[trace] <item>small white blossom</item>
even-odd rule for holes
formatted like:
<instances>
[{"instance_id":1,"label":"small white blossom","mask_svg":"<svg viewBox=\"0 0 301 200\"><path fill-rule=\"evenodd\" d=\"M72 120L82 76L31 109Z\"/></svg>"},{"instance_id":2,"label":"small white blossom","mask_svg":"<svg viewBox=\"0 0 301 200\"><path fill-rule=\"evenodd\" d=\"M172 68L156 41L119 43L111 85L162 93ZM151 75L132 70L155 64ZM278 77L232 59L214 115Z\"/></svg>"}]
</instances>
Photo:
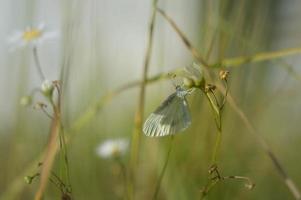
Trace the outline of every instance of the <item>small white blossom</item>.
<instances>
[{"instance_id":1,"label":"small white blossom","mask_svg":"<svg viewBox=\"0 0 301 200\"><path fill-rule=\"evenodd\" d=\"M102 143L97 147L96 152L100 157L107 158L118 157L125 154L128 148L129 142L127 139L113 139L115 140L109 139Z\"/></svg>"},{"instance_id":2,"label":"small white blossom","mask_svg":"<svg viewBox=\"0 0 301 200\"><path fill-rule=\"evenodd\" d=\"M45 26L44 24L40 24L39 26L35 27L27 27L25 30L21 31L17 31L8 38L8 41L11 46L11 49L9 50L15 50L16 48L25 47L30 45L34 46L38 45L47 40L55 39L59 37L59 35L58 31L46 31Z\"/></svg>"},{"instance_id":3,"label":"small white blossom","mask_svg":"<svg viewBox=\"0 0 301 200\"><path fill-rule=\"evenodd\" d=\"M41 86L41 90L43 93L43 94L47 96L52 94L52 92L54 88L53 82L52 82L48 80L44 80Z\"/></svg>"}]
</instances>

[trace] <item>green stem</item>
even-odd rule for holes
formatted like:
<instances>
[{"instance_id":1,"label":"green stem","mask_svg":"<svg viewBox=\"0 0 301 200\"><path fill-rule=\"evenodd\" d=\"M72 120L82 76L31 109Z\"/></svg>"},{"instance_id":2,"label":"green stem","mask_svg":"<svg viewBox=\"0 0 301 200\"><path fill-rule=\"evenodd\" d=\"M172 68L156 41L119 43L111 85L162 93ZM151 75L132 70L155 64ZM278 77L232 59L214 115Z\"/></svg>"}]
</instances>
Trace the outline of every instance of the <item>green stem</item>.
<instances>
[{"instance_id":1,"label":"green stem","mask_svg":"<svg viewBox=\"0 0 301 200\"><path fill-rule=\"evenodd\" d=\"M220 149L222 137L222 116L221 112L222 107L219 107L219 111L216 118L216 125L218 130L217 133L215 144L213 151L212 158L212 164L216 164L217 160L218 153ZM223 104L224 106L224 103Z\"/></svg>"},{"instance_id":2,"label":"green stem","mask_svg":"<svg viewBox=\"0 0 301 200\"><path fill-rule=\"evenodd\" d=\"M211 162L212 164L216 164L217 160L217 156L221 145L222 135L222 131L220 128L217 133L217 135L214 147L212 156L212 160Z\"/></svg>"},{"instance_id":3,"label":"green stem","mask_svg":"<svg viewBox=\"0 0 301 200\"><path fill-rule=\"evenodd\" d=\"M63 127L61 126L60 136L60 140L62 145L61 148L62 146L62 154L64 162L64 167L66 182L67 188L66 188L70 194L72 190L71 188L70 175L68 155L67 150L65 138L64 131Z\"/></svg>"},{"instance_id":4,"label":"green stem","mask_svg":"<svg viewBox=\"0 0 301 200\"><path fill-rule=\"evenodd\" d=\"M134 130L132 136L131 150L130 161L130 166L129 170L130 180L131 180L129 184L130 192L130 199L134 199L135 179L135 174L137 166L138 161L139 153L140 138L142 133L142 126L144 113L145 93L146 88L149 65L152 53L153 43L154 30L156 17L156 8L158 0L153 0L152 13L150 18L150 22L148 32L148 38L145 56L144 59L144 64L143 68L142 81L140 87L139 97L138 102L138 107L135 116L134 124L135 124Z\"/></svg>"},{"instance_id":5,"label":"green stem","mask_svg":"<svg viewBox=\"0 0 301 200\"><path fill-rule=\"evenodd\" d=\"M72 190L71 186L69 166L68 156L66 144L65 133L64 128L61 121L60 125L59 136L59 142L61 151L61 159L63 160L64 166L64 175L62 176L64 181L66 181L65 188L66 192L71 194ZM56 87L58 95L58 99L57 106L54 102L52 98L50 98L50 102L53 107L54 113L58 114L56 115L61 115L60 111L61 101L61 91L59 86L57 84Z\"/></svg>"},{"instance_id":6,"label":"green stem","mask_svg":"<svg viewBox=\"0 0 301 200\"><path fill-rule=\"evenodd\" d=\"M207 184L202 192L200 199L202 200L208 193L220 180L218 178L217 180L211 181Z\"/></svg>"},{"instance_id":7,"label":"green stem","mask_svg":"<svg viewBox=\"0 0 301 200\"><path fill-rule=\"evenodd\" d=\"M155 192L153 198L153 200L157 199L158 194L160 189L161 183L163 179L168 163L170 156L172 148L172 144L173 142L174 136L171 136L168 150L166 159L162 170L159 177L156 187Z\"/></svg>"},{"instance_id":8,"label":"green stem","mask_svg":"<svg viewBox=\"0 0 301 200\"><path fill-rule=\"evenodd\" d=\"M46 79L42 69L41 66L38 54L37 48L35 45L33 48L33 53L35 65L37 69L37 71L42 81L44 81Z\"/></svg>"},{"instance_id":9,"label":"green stem","mask_svg":"<svg viewBox=\"0 0 301 200\"><path fill-rule=\"evenodd\" d=\"M120 165L121 171L123 177L124 189L126 196L125 194L125 199L129 199L130 198L129 194L130 190L128 182L127 174L127 170L125 165L122 161L120 157L117 157L116 160L119 165Z\"/></svg>"}]
</instances>

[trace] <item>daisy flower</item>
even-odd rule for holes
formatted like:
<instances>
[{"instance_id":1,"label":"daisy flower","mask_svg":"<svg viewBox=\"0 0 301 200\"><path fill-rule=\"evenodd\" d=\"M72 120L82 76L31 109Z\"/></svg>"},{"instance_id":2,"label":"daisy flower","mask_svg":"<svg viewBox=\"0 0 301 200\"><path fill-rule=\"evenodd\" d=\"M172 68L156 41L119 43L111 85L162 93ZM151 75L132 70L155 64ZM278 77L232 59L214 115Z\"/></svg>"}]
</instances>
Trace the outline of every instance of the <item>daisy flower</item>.
<instances>
[{"instance_id":1,"label":"daisy flower","mask_svg":"<svg viewBox=\"0 0 301 200\"><path fill-rule=\"evenodd\" d=\"M105 158L115 158L125 154L128 148L129 142L127 139L123 139L119 138L121 139L111 139L107 140L102 143L97 147L96 152L100 157Z\"/></svg>"},{"instance_id":2,"label":"daisy flower","mask_svg":"<svg viewBox=\"0 0 301 200\"><path fill-rule=\"evenodd\" d=\"M17 48L29 46L36 46L47 40L49 40L54 39L59 37L59 35L58 31L46 31L45 26L44 24L41 24L36 27L27 27L25 30L21 31L17 31L8 38L8 42L10 43L12 47L11 50L13 50Z\"/></svg>"}]
</instances>

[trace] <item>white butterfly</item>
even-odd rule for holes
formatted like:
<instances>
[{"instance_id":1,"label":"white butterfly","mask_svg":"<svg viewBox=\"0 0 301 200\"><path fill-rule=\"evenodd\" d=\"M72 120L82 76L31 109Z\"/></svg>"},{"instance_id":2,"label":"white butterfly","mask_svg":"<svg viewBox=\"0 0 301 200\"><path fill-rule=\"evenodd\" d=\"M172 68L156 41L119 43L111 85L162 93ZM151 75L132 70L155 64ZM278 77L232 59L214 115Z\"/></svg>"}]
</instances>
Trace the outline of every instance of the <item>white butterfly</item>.
<instances>
[{"instance_id":1,"label":"white butterfly","mask_svg":"<svg viewBox=\"0 0 301 200\"><path fill-rule=\"evenodd\" d=\"M184 89L177 85L176 90L177 91L172 94L152 113L150 115L145 122L143 127L143 131L146 136L154 137L158 137L163 136L172 135L185 130L191 123L191 118L189 109L188 104L186 99L186 95L190 93L190 91Z\"/></svg>"}]
</instances>

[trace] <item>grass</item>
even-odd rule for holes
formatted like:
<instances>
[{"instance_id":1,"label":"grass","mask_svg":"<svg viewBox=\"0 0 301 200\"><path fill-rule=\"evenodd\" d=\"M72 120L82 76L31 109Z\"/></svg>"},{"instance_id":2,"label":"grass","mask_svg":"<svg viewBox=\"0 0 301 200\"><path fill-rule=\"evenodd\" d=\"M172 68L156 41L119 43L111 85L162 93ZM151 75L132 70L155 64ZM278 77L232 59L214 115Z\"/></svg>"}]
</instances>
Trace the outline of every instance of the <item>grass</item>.
<instances>
[{"instance_id":1,"label":"grass","mask_svg":"<svg viewBox=\"0 0 301 200\"><path fill-rule=\"evenodd\" d=\"M34 142L27 141L22 142L15 136L3 137L3 148L9 146L11 158L5 165L9 166L15 163L24 163L25 168L5 168L10 175L1 181L0 199L17 199L21 197L31 199L38 190L37 200L44 194L47 198L57 198L61 195L54 186L47 182L52 168L57 172L70 168L70 179L72 187L72 195L76 199L85 199L89 193L89 199L116 199L127 198L124 191L129 191L129 199L198 199L202 197L201 189L209 182L206 193L209 199L259 199L263 198L300 199L299 187L301 178L298 172L300 163L286 157L290 155L296 158L298 150L298 143L292 143L288 140L277 140L278 134L272 123L277 123L277 117L270 115L268 119L264 118L267 111L263 109L256 109L262 99L269 97L271 88L264 86L265 80L272 80L277 85L277 78L270 77L274 69L268 65L273 62L287 69L290 81L300 77L294 67L282 60L289 56L300 54L300 48L287 48L275 51L269 51L263 46L264 51L249 52L247 48L233 42L233 37L240 37L252 44L260 41L264 35L256 34L237 36L233 30L243 32L250 22L254 24L264 21L268 23L272 18L261 12L255 13L257 6L264 10L271 4L258 3L254 8L241 3L230 12L231 1L219 2L203 1L204 5L219 10L218 14L203 10L210 16L207 20L218 20L225 15L229 15L227 19L233 23L227 24L227 34L218 27L224 27L222 19L215 27L216 33L208 43L211 47L202 51L185 33L186 31L179 27L176 20L163 9L157 8L155 0L152 9L142 79L124 84L115 90L96 95L101 97L94 103L89 103L88 108L81 112L75 120L68 123L63 119L58 122L64 124L68 151L62 151L68 154L69 165L65 168L65 163L53 158L58 149L52 145L42 148L43 145L30 147L23 160L16 156L20 151ZM157 21L169 26L182 43L182 48L189 52L191 61L194 59L206 67L206 81L217 86L217 99L228 96L222 116L216 107L216 103L212 95L195 92L189 99L193 121L192 125L185 133L176 135L173 142L173 149L168 148L168 138L156 139L145 138L142 134L141 129L145 114L144 109L148 110L148 101L145 102L146 94L150 93L156 106L167 96L156 93L168 78L169 73L177 73L180 69L175 69L167 73L162 72L154 76L148 76L151 65L152 46L158 37L153 30L159 28ZM130 138L132 134L132 152L123 158L127 172L124 176L130 175L129 181L124 187L124 179L118 175L118 168L115 161L104 161L96 157L94 150L96 144L106 138L120 136ZM24 176L34 174L37 170L37 163L46 158L50 159L48 166L42 169L41 179L28 186L23 180ZM284 120L288 130L283 137L299 141L297 121L289 125L290 119L285 116ZM225 88L218 79L218 68L228 68L230 72L228 85L230 92L225 96ZM299 95L286 103L286 115L298 108ZM249 177L257 186L249 192L243 185ZM138 96L138 101L130 106L127 113L121 112L125 109L123 101L131 101ZM267 18L259 19L253 14L254 19L247 18L242 11L259 14ZM26 131L18 130L28 137L37 133L30 128ZM48 139L53 142L59 136L58 132ZM226 58L227 51L238 56ZM92 90L86 98L96 98ZM293 88L285 88L284 91L291 89L295 94L299 87ZM270 105L274 110L275 115L279 115L276 106ZM252 76L256 76L256 81L247 82ZM65 108L62 114L63 118L67 116ZM38 140L45 141L48 136L44 136ZM30 127L34 125L33 120L29 120ZM245 94L250 98L243 102ZM242 16L241 23L236 14ZM28 111L25 116L33 117ZM285 99L285 93L278 94ZM260 125L261 120L268 124ZM38 152L44 152L36 158ZM140 88L137 95L135 88ZM47 125L43 125L44 132ZM215 134L218 129L219 135ZM244 102L246 106L241 106Z\"/></svg>"}]
</instances>

